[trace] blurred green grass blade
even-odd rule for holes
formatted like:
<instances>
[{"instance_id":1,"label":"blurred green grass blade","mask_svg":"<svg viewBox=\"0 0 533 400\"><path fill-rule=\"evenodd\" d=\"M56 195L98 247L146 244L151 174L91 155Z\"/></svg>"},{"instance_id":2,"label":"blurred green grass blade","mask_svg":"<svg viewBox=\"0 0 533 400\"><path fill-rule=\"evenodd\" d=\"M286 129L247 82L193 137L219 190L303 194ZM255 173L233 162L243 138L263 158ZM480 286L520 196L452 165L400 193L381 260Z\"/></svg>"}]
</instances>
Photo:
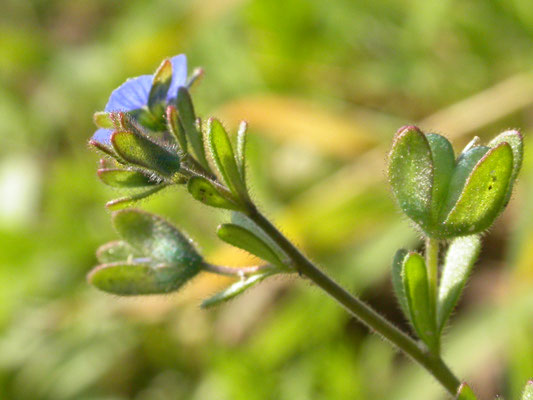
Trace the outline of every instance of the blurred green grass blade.
<instances>
[{"instance_id":1,"label":"blurred green grass blade","mask_svg":"<svg viewBox=\"0 0 533 400\"><path fill-rule=\"evenodd\" d=\"M201 130L197 129L196 122L196 117L191 97L188 90L184 87L179 87L176 102L179 118L182 124L189 142L198 161L203 167L209 170L209 166L206 159L203 140L203 136Z\"/></svg>"},{"instance_id":2,"label":"blurred green grass blade","mask_svg":"<svg viewBox=\"0 0 533 400\"><path fill-rule=\"evenodd\" d=\"M148 176L138 171L121 169L113 168L109 169L98 169L97 172L98 176L102 182L112 187L123 188L133 188L151 186L159 185L157 178Z\"/></svg>"},{"instance_id":3,"label":"blurred green grass blade","mask_svg":"<svg viewBox=\"0 0 533 400\"><path fill-rule=\"evenodd\" d=\"M456 400L477 400L477 399L474 393L471 389L467 384L463 382L460 386L457 393Z\"/></svg>"},{"instance_id":4,"label":"blurred green grass blade","mask_svg":"<svg viewBox=\"0 0 533 400\"><path fill-rule=\"evenodd\" d=\"M283 266L282 262L274 251L262 240L252 232L238 225L232 224L223 224L218 227L217 232L218 237L225 242L248 252L274 265Z\"/></svg>"},{"instance_id":5,"label":"blurred green grass blade","mask_svg":"<svg viewBox=\"0 0 533 400\"><path fill-rule=\"evenodd\" d=\"M434 349L436 342L435 316L431 307L428 280L425 262L423 257L417 253L411 252L404 258L402 278L410 316L413 326L418 336L428 345L430 349Z\"/></svg>"},{"instance_id":6,"label":"blurred green grass blade","mask_svg":"<svg viewBox=\"0 0 533 400\"><path fill-rule=\"evenodd\" d=\"M220 191L216 188L214 184L207 179L202 177L197 176L189 179L187 186L188 191L193 197L195 199L209 206L232 210L242 210L241 206L230 200L220 193Z\"/></svg>"},{"instance_id":7,"label":"blurred green grass blade","mask_svg":"<svg viewBox=\"0 0 533 400\"><path fill-rule=\"evenodd\" d=\"M207 138L210 150L214 161L224 181L231 191L240 199L248 199L247 191L238 168L232 146L227 133L221 122L216 119L212 118L208 121L207 134Z\"/></svg>"},{"instance_id":8,"label":"blurred green grass blade","mask_svg":"<svg viewBox=\"0 0 533 400\"><path fill-rule=\"evenodd\" d=\"M408 254L408 251L404 249L399 249L396 253L393 260L392 267L392 282L396 297L401 308L401 309L408 320L410 320L410 317L408 303L405 293L402 276L403 265L405 259Z\"/></svg>"},{"instance_id":9,"label":"blurred green grass blade","mask_svg":"<svg viewBox=\"0 0 533 400\"><path fill-rule=\"evenodd\" d=\"M218 305L231 299L242 293L249 288L260 282L270 276L274 275L277 272L271 271L263 273L254 275L247 278L239 281L233 284L226 289L207 299L202 302L201 307L204 308L209 308Z\"/></svg>"},{"instance_id":10,"label":"blurred green grass blade","mask_svg":"<svg viewBox=\"0 0 533 400\"><path fill-rule=\"evenodd\" d=\"M112 216L114 226L120 236L132 246L142 253L150 256L157 260L170 265L178 264L192 268L197 269L203 258L198 254L191 241L186 237L175 227L163 218L140 210L131 209L114 212Z\"/></svg>"},{"instance_id":11,"label":"blurred green grass blade","mask_svg":"<svg viewBox=\"0 0 533 400\"><path fill-rule=\"evenodd\" d=\"M123 159L133 164L155 172L165 177L170 178L174 177L180 170L180 159L178 155L170 151L141 134L123 131L113 133L111 140L115 150Z\"/></svg>"},{"instance_id":12,"label":"blurred green grass blade","mask_svg":"<svg viewBox=\"0 0 533 400\"><path fill-rule=\"evenodd\" d=\"M472 268L478 257L481 245L481 239L479 235L454 238L447 251L445 261L442 270L438 296L437 309L437 331L440 333L443 329L458 301Z\"/></svg>"},{"instance_id":13,"label":"blurred green grass blade","mask_svg":"<svg viewBox=\"0 0 533 400\"><path fill-rule=\"evenodd\" d=\"M445 220L445 225L454 225L454 230L466 234L470 232L477 232L487 229L501 211L505 200L513 168L513 154L510 145L503 143L488 151L477 164L468 178L457 203Z\"/></svg>"},{"instance_id":14,"label":"blurred green grass blade","mask_svg":"<svg viewBox=\"0 0 533 400\"><path fill-rule=\"evenodd\" d=\"M163 105L166 100L167 95L172 79L172 65L169 59L165 59L158 68L153 76L153 80L148 99L148 107L152 114L156 117L163 113Z\"/></svg>"},{"instance_id":15,"label":"blurred green grass blade","mask_svg":"<svg viewBox=\"0 0 533 400\"><path fill-rule=\"evenodd\" d=\"M114 199L106 203L106 208L112 211L118 210L133 206L140 201L145 199L154 194L167 187L167 185L163 184L141 192L126 196L116 199Z\"/></svg>"},{"instance_id":16,"label":"blurred green grass blade","mask_svg":"<svg viewBox=\"0 0 533 400\"><path fill-rule=\"evenodd\" d=\"M96 256L99 262L103 264L125 261L130 257L140 257L142 254L136 250L126 242L121 240L117 241L113 241L105 244L99 247L96 252Z\"/></svg>"}]
</instances>

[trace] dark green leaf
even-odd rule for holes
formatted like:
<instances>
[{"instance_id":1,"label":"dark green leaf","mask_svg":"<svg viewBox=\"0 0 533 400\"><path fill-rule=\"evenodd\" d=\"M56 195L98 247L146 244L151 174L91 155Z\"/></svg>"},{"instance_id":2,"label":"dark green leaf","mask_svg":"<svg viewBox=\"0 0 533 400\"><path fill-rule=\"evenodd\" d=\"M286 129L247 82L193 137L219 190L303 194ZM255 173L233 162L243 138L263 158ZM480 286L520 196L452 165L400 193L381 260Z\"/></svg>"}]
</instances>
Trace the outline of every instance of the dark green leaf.
<instances>
[{"instance_id":1,"label":"dark green leaf","mask_svg":"<svg viewBox=\"0 0 533 400\"><path fill-rule=\"evenodd\" d=\"M252 232L240 226L232 224L223 224L218 227L217 234L223 241L257 256L258 257L274 265L283 266L282 262L274 251L262 240Z\"/></svg>"},{"instance_id":2,"label":"dark green leaf","mask_svg":"<svg viewBox=\"0 0 533 400\"><path fill-rule=\"evenodd\" d=\"M438 224L440 211L446 198L451 178L453 174L455 166L455 158L453 149L451 143L443 136L436 134L430 134L426 135L431 151L433 162L433 179L432 202L432 220L433 224Z\"/></svg>"},{"instance_id":3,"label":"dark green leaf","mask_svg":"<svg viewBox=\"0 0 533 400\"><path fill-rule=\"evenodd\" d=\"M428 279L424 258L417 253L410 252L404 259L403 272L402 280L403 278L404 289L407 300L410 318L417 334L428 346L430 349L434 349L437 342L436 331L436 322L435 315L431 307Z\"/></svg>"},{"instance_id":4,"label":"dark green leaf","mask_svg":"<svg viewBox=\"0 0 533 400\"><path fill-rule=\"evenodd\" d=\"M162 294L168 293L179 289L191 276L185 274L178 268L166 265L152 265L148 263L130 263L119 262L100 265L95 268L89 273L87 278L89 283L106 292L124 296L133 295Z\"/></svg>"},{"instance_id":5,"label":"dark green leaf","mask_svg":"<svg viewBox=\"0 0 533 400\"><path fill-rule=\"evenodd\" d=\"M187 152L188 149L187 140L183 126L179 118L178 111L174 106L171 105L167 107L167 111L166 115L167 119L167 125L170 132L172 133L180 147L183 152Z\"/></svg>"},{"instance_id":6,"label":"dark green leaf","mask_svg":"<svg viewBox=\"0 0 533 400\"><path fill-rule=\"evenodd\" d=\"M399 130L395 137L389 159L388 174L394 194L401 209L412 219L423 227L428 225L430 221L431 202L433 186L433 163L430 146L426 137L417 127L409 126Z\"/></svg>"},{"instance_id":7,"label":"dark green leaf","mask_svg":"<svg viewBox=\"0 0 533 400\"><path fill-rule=\"evenodd\" d=\"M207 134L207 138L213 159L224 181L230 190L239 198L244 200L248 198L247 191L238 168L232 146L227 133L223 126L217 119L211 118L208 123Z\"/></svg>"},{"instance_id":8,"label":"dark green leaf","mask_svg":"<svg viewBox=\"0 0 533 400\"><path fill-rule=\"evenodd\" d=\"M180 159L178 155L165 148L149 139L143 135L137 133L120 131L113 133L111 140L115 150L122 158L132 164L146 168L168 178L175 178L180 169Z\"/></svg>"},{"instance_id":9,"label":"dark green leaf","mask_svg":"<svg viewBox=\"0 0 533 400\"><path fill-rule=\"evenodd\" d=\"M153 76L153 80L148 99L148 107L155 116L160 115L163 111L163 104L165 103L167 94L172 80L172 63L166 58L158 68Z\"/></svg>"},{"instance_id":10,"label":"dark green leaf","mask_svg":"<svg viewBox=\"0 0 533 400\"><path fill-rule=\"evenodd\" d=\"M185 131L188 141L191 145L193 151L197 158L199 163L209 171L209 166L206 159L201 129L197 129L196 124L196 118L191 98L188 90L184 87L179 87L177 98L177 106L179 117Z\"/></svg>"},{"instance_id":11,"label":"dark green leaf","mask_svg":"<svg viewBox=\"0 0 533 400\"><path fill-rule=\"evenodd\" d=\"M513 154L509 143L503 143L488 151L476 165L468 178L464 188L456 204L444 222L445 229L450 229L456 234L468 234L481 232L490 227L503 208L513 169Z\"/></svg>"},{"instance_id":12,"label":"dark green leaf","mask_svg":"<svg viewBox=\"0 0 533 400\"><path fill-rule=\"evenodd\" d=\"M212 297L207 299L202 302L201 307L204 308L208 308L220 304L229 300L244 292L247 289L251 287L265 279L270 276L275 274L275 271L269 271L267 272L251 276L245 279L239 281L233 284L223 291L218 293Z\"/></svg>"},{"instance_id":13,"label":"dark green leaf","mask_svg":"<svg viewBox=\"0 0 533 400\"><path fill-rule=\"evenodd\" d=\"M161 217L143 211L132 209L128 209L115 212L112 216L115 228L121 237L133 247L143 254L149 255L156 260L169 265L176 265L195 273L198 271L203 258L198 254L191 241L186 237L175 227Z\"/></svg>"},{"instance_id":14,"label":"dark green leaf","mask_svg":"<svg viewBox=\"0 0 533 400\"><path fill-rule=\"evenodd\" d=\"M113 187L124 188L132 188L150 186L158 185L159 183L156 178L148 176L138 171L121 169L98 169L97 173L100 179L106 184Z\"/></svg>"},{"instance_id":15,"label":"dark green leaf","mask_svg":"<svg viewBox=\"0 0 533 400\"><path fill-rule=\"evenodd\" d=\"M225 194L206 178L200 177L194 177L189 180L187 187L188 190L195 199L207 205L214 207L232 210L240 210L243 208L230 198L231 194Z\"/></svg>"},{"instance_id":16,"label":"dark green leaf","mask_svg":"<svg viewBox=\"0 0 533 400\"><path fill-rule=\"evenodd\" d=\"M481 244L481 240L478 235L468 236L455 238L449 246L442 271L441 280L439 287L437 311L437 330L441 333L450 315L455 307L464 287L473 266L478 256Z\"/></svg>"}]
</instances>

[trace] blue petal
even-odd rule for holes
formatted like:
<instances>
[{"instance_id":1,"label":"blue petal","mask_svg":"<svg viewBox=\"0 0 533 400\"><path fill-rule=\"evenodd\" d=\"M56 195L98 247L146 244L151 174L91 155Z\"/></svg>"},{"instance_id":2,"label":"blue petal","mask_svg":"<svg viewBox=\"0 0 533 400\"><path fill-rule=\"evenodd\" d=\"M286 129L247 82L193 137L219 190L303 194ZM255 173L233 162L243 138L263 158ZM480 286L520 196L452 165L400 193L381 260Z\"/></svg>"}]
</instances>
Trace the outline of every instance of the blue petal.
<instances>
[{"instance_id":1,"label":"blue petal","mask_svg":"<svg viewBox=\"0 0 533 400\"><path fill-rule=\"evenodd\" d=\"M142 108L147 105L149 93L151 88L153 76L151 75L143 75L138 77L129 79L119 87L113 91L105 108L105 111L109 112L116 111L129 111Z\"/></svg>"},{"instance_id":2,"label":"blue petal","mask_svg":"<svg viewBox=\"0 0 533 400\"><path fill-rule=\"evenodd\" d=\"M176 98L177 94L178 88L186 85L187 77L187 59L184 54L180 54L171 58L170 60L172 64L173 73L172 78L171 84L168 91L167 96L167 101L171 101L172 99Z\"/></svg>"},{"instance_id":3,"label":"blue petal","mask_svg":"<svg viewBox=\"0 0 533 400\"><path fill-rule=\"evenodd\" d=\"M94 141L104 145L111 146L111 136L113 132L112 130L100 128L100 129L96 130L96 131L91 138L91 141Z\"/></svg>"}]
</instances>

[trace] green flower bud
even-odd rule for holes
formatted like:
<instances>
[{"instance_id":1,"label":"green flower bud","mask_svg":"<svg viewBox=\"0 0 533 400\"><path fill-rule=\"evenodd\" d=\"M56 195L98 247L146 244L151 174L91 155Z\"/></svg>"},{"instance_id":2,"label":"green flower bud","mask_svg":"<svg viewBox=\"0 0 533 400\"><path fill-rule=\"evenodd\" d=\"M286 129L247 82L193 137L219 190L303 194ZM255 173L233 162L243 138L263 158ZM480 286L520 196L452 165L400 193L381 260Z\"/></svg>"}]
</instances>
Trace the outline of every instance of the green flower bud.
<instances>
[{"instance_id":1,"label":"green flower bud","mask_svg":"<svg viewBox=\"0 0 533 400\"><path fill-rule=\"evenodd\" d=\"M442 135L422 133L417 127L407 126L399 130L395 136L389 159L388 173L393 192L400 207L405 214L414 221L427 236L442 239L479 233L489 228L508 202L522 161L522 137L518 131L508 131L501 134L486 146L479 145L478 140L472 141L456 160L450 143Z\"/></svg>"}]
</instances>

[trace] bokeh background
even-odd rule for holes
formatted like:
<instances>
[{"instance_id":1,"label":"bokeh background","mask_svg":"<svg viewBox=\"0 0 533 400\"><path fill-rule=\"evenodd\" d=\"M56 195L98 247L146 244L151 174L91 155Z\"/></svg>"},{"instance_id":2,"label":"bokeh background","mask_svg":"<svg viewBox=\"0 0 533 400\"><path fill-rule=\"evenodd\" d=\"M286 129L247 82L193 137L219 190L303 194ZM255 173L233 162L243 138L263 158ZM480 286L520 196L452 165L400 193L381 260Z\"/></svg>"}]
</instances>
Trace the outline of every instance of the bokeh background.
<instances>
[{"instance_id":1,"label":"bokeh background","mask_svg":"<svg viewBox=\"0 0 533 400\"><path fill-rule=\"evenodd\" d=\"M533 371L533 151L530 140L533 123L533 10L530 0L476 1L230 0L128 0L2 0L0 22L0 398L4 400L162 400L173 399L210 400L311 399L420 400L443 399L443 391L421 369L374 336L310 284L297 279L272 279L232 302L209 312L198 309L200 301L228 283L207 275L199 277L177 296L125 299L102 294L86 284L85 275L95 263L94 249L115 236L104 203L120 194L99 183L95 174L98 156L85 145L93 130L92 113L103 108L110 92L128 77L152 72L164 57L186 52L191 66L203 66L207 74L193 92L199 115L221 117L234 131L240 118L250 122L249 168L254 196L270 218L328 272L400 326L407 328L392 295L389 272L391 259L397 247L419 248L419 239L395 208L384 175L386 153L393 134L404 123L418 123L423 129L446 134L459 150L475 134L485 140L509 127L521 127L526 137L525 165L511 205L486 236L482 254L445 340L445 357L453 369L487 399L498 393L515 400ZM213 229L229 215L194 203L183 190L174 189L143 203L141 207L165 215L190 234L211 261L239 266L256 260L217 241Z\"/></svg>"}]
</instances>

